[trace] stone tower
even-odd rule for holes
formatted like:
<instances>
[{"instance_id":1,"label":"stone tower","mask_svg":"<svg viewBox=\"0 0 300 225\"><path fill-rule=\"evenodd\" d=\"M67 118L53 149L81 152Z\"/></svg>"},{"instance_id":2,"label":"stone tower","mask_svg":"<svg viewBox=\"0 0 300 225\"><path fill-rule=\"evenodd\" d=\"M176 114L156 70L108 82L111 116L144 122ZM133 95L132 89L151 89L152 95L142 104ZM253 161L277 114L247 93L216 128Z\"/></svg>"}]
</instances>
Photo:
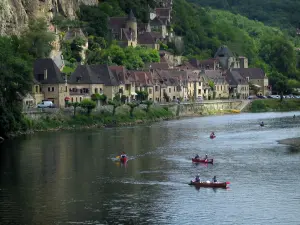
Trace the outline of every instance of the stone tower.
<instances>
[{"instance_id":1,"label":"stone tower","mask_svg":"<svg viewBox=\"0 0 300 225\"><path fill-rule=\"evenodd\" d=\"M130 30L132 33L133 42L134 41L138 40L137 39L137 22L136 18L133 13L131 9L126 23L126 28Z\"/></svg>"}]
</instances>

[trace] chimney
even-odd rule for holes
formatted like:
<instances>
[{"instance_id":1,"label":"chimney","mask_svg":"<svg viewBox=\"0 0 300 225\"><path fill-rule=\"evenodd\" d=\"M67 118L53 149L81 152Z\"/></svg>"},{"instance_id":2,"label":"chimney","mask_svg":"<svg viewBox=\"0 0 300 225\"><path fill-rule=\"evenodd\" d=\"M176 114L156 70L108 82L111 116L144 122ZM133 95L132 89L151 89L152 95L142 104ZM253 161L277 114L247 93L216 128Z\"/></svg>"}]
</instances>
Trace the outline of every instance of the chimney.
<instances>
[{"instance_id":1,"label":"chimney","mask_svg":"<svg viewBox=\"0 0 300 225\"><path fill-rule=\"evenodd\" d=\"M47 69L44 69L44 80L47 80Z\"/></svg>"}]
</instances>

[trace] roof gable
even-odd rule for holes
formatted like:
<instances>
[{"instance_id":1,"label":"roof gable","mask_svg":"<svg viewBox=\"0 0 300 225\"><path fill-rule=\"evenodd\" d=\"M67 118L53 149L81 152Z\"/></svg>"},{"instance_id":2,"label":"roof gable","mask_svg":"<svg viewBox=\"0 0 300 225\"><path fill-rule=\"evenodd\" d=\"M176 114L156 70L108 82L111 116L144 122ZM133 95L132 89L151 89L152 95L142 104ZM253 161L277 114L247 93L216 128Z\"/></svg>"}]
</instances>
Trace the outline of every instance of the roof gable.
<instances>
[{"instance_id":1,"label":"roof gable","mask_svg":"<svg viewBox=\"0 0 300 225\"><path fill-rule=\"evenodd\" d=\"M65 81L62 74L59 69L51 58L46 58L44 59L37 59L34 64L34 77L36 80L37 81L43 84L52 84L65 83Z\"/></svg>"}]
</instances>

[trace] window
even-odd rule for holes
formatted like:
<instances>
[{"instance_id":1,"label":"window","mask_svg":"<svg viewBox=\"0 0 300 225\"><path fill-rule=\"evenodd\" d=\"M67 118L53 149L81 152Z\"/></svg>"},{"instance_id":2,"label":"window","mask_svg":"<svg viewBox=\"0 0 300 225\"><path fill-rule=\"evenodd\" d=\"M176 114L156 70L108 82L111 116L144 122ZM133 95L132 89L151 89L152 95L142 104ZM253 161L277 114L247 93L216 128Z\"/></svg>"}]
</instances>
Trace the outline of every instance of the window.
<instances>
[{"instance_id":1,"label":"window","mask_svg":"<svg viewBox=\"0 0 300 225\"><path fill-rule=\"evenodd\" d=\"M37 94L39 90L38 86L35 86L35 91Z\"/></svg>"},{"instance_id":2,"label":"window","mask_svg":"<svg viewBox=\"0 0 300 225\"><path fill-rule=\"evenodd\" d=\"M130 89L130 85L128 84L125 85L125 90L129 91L128 90Z\"/></svg>"},{"instance_id":3,"label":"window","mask_svg":"<svg viewBox=\"0 0 300 225\"><path fill-rule=\"evenodd\" d=\"M171 88L169 88L169 93L171 93Z\"/></svg>"},{"instance_id":4,"label":"window","mask_svg":"<svg viewBox=\"0 0 300 225\"><path fill-rule=\"evenodd\" d=\"M152 89L150 87L149 92L149 94L152 94Z\"/></svg>"},{"instance_id":5,"label":"window","mask_svg":"<svg viewBox=\"0 0 300 225\"><path fill-rule=\"evenodd\" d=\"M94 91L96 93L98 93L98 88L95 88Z\"/></svg>"},{"instance_id":6,"label":"window","mask_svg":"<svg viewBox=\"0 0 300 225\"><path fill-rule=\"evenodd\" d=\"M79 98L81 103L82 100L82 97Z\"/></svg>"},{"instance_id":7,"label":"window","mask_svg":"<svg viewBox=\"0 0 300 225\"><path fill-rule=\"evenodd\" d=\"M199 82L199 86L201 86L201 82Z\"/></svg>"},{"instance_id":8,"label":"window","mask_svg":"<svg viewBox=\"0 0 300 225\"><path fill-rule=\"evenodd\" d=\"M48 86L48 92L52 91L51 90L50 86L49 88Z\"/></svg>"},{"instance_id":9,"label":"window","mask_svg":"<svg viewBox=\"0 0 300 225\"><path fill-rule=\"evenodd\" d=\"M157 93L158 89L158 86L155 86L155 90Z\"/></svg>"},{"instance_id":10,"label":"window","mask_svg":"<svg viewBox=\"0 0 300 225\"><path fill-rule=\"evenodd\" d=\"M69 91L68 90L68 86L65 86L65 92Z\"/></svg>"},{"instance_id":11,"label":"window","mask_svg":"<svg viewBox=\"0 0 300 225\"><path fill-rule=\"evenodd\" d=\"M52 92L54 92L54 87L52 87Z\"/></svg>"}]
</instances>

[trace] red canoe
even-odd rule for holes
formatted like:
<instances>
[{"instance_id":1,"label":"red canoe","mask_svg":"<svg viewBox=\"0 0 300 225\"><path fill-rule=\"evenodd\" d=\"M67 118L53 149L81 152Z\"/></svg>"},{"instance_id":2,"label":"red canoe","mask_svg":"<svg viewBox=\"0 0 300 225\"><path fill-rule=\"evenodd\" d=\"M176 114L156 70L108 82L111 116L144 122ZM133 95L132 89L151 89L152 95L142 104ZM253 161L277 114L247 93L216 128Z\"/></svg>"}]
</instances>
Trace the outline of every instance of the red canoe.
<instances>
[{"instance_id":1,"label":"red canoe","mask_svg":"<svg viewBox=\"0 0 300 225\"><path fill-rule=\"evenodd\" d=\"M120 158L120 162L125 163L127 162L127 157L123 157L125 158Z\"/></svg>"},{"instance_id":2,"label":"red canoe","mask_svg":"<svg viewBox=\"0 0 300 225\"><path fill-rule=\"evenodd\" d=\"M213 139L217 137L214 135L210 135L210 139Z\"/></svg>"},{"instance_id":3,"label":"red canoe","mask_svg":"<svg viewBox=\"0 0 300 225\"><path fill-rule=\"evenodd\" d=\"M198 159L192 158L192 162L197 163L209 163L213 164L213 159L206 159L208 160L199 158Z\"/></svg>"},{"instance_id":4,"label":"red canoe","mask_svg":"<svg viewBox=\"0 0 300 225\"><path fill-rule=\"evenodd\" d=\"M188 184L191 185L193 185L197 187L205 187L220 188L226 188L228 183L230 182L196 182L192 181Z\"/></svg>"}]
</instances>

